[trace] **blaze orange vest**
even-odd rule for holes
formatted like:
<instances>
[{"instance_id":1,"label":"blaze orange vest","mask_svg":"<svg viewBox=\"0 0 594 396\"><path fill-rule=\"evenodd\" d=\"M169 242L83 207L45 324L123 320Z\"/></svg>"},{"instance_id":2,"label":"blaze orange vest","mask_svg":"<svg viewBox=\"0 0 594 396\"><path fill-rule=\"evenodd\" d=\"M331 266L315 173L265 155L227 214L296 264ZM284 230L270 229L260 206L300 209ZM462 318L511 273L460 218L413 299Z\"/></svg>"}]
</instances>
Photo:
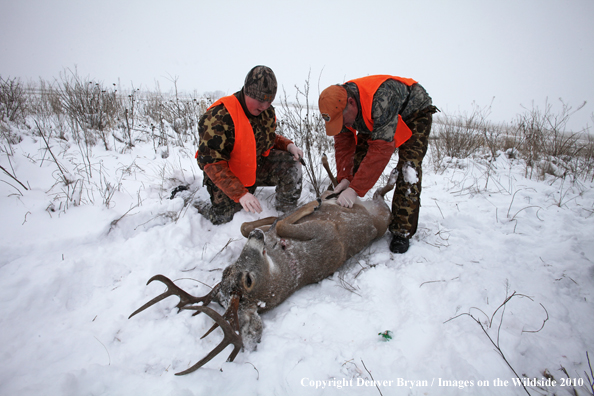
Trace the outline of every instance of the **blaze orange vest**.
<instances>
[{"instance_id":1,"label":"blaze orange vest","mask_svg":"<svg viewBox=\"0 0 594 396\"><path fill-rule=\"evenodd\" d=\"M374 75L348 81L357 84L359 92L363 120L370 131L373 131L374 122L372 118L372 104L374 95L381 84L389 79L392 79L403 83L408 86L411 86L417 82L413 79L387 75ZM404 122L399 113L398 117L398 121L394 136L394 142L396 147L398 147L408 140L412 136L412 132L410 129Z\"/></svg>"},{"instance_id":2,"label":"blaze orange vest","mask_svg":"<svg viewBox=\"0 0 594 396\"><path fill-rule=\"evenodd\" d=\"M235 140L233 149L228 163L230 169L242 183L244 187L254 186L256 179L257 162L256 157L256 143L253 129L239 101L233 94L219 99L208 108L209 109L222 103L229 113L233 121L235 129ZM261 155L268 156L271 149L269 149Z\"/></svg>"}]
</instances>

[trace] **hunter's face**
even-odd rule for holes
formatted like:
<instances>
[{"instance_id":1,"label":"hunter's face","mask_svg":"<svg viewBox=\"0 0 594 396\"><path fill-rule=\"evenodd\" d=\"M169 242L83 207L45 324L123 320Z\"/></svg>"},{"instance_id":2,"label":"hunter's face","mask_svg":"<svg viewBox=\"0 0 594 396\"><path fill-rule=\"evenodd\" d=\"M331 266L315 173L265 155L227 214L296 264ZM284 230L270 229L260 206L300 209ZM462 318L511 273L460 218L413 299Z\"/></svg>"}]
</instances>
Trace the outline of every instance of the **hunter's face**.
<instances>
[{"instance_id":1,"label":"hunter's face","mask_svg":"<svg viewBox=\"0 0 594 396\"><path fill-rule=\"evenodd\" d=\"M268 109L271 105L271 102L263 102L251 97L247 95L245 95L245 100L246 106L249 112L254 116L258 116L263 112Z\"/></svg>"}]
</instances>

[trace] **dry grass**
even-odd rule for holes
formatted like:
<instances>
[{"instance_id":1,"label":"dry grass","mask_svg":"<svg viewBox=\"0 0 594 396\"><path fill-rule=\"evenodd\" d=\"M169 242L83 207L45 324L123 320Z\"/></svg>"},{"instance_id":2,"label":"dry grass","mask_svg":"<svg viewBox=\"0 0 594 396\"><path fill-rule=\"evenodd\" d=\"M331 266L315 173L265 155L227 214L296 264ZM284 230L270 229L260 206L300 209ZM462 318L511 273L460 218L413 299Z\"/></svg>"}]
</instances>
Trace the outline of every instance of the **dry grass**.
<instances>
[{"instance_id":1,"label":"dry grass","mask_svg":"<svg viewBox=\"0 0 594 396\"><path fill-rule=\"evenodd\" d=\"M478 155L491 161L502 153L524 162L526 177L542 179L548 175L576 180L594 180L593 166L594 139L587 127L577 132L568 130L567 125L572 115L583 108L583 104L575 109L561 101L562 106L560 112L554 113L551 105L547 103L544 109L535 108L527 109L508 124L497 124L488 121L489 108L475 108L471 114L462 116L441 115L435 118L431 141L431 162L436 172L445 169L453 158L462 159Z\"/></svg>"}]
</instances>

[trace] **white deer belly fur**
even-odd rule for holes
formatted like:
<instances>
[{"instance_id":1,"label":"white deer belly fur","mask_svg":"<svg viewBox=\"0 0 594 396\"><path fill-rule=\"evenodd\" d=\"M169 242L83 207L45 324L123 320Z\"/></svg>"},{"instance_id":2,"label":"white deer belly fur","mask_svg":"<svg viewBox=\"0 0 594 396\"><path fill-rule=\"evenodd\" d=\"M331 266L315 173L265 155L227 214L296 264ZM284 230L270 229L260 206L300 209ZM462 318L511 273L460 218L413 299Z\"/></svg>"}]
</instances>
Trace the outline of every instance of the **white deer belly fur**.
<instances>
[{"instance_id":1,"label":"white deer belly fur","mask_svg":"<svg viewBox=\"0 0 594 396\"><path fill-rule=\"evenodd\" d=\"M278 266L277 266L269 255L265 255L264 257L266 258L268 265L269 272L271 275L275 275L279 274L280 270Z\"/></svg>"}]
</instances>

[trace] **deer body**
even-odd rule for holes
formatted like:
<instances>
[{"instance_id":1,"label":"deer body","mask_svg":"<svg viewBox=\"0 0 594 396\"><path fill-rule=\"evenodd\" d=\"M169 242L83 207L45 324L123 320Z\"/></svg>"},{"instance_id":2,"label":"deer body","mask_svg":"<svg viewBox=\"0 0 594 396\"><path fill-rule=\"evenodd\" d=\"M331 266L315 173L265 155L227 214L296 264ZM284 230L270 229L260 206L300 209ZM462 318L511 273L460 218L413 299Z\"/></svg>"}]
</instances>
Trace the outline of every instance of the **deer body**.
<instances>
[{"instance_id":1,"label":"deer body","mask_svg":"<svg viewBox=\"0 0 594 396\"><path fill-rule=\"evenodd\" d=\"M168 285L168 290L133 313L130 317L170 295L180 296L179 309L190 309L206 313L217 322L208 333L218 326L223 328L225 339L206 357L188 369L178 374L186 374L199 368L232 342L235 348L228 360L232 361L242 347L253 350L261 338L263 325L259 313L265 312L278 306L296 291L305 286L320 281L336 272L347 260L365 248L372 241L385 233L391 220L391 212L383 197L385 193L391 190L397 178L394 170L387 185L376 192L370 201L357 201L351 209L338 206L335 199L325 199L331 192L325 193L320 200L313 201L280 218L269 218L242 224L241 233L247 237L247 242L235 263L224 269L221 282L205 297L193 297L173 284L168 278L158 274L149 281L158 280ZM223 317L205 305L215 300L228 309Z\"/></svg>"},{"instance_id":2,"label":"deer body","mask_svg":"<svg viewBox=\"0 0 594 396\"><path fill-rule=\"evenodd\" d=\"M225 270L221 284L221 296L223 300L237 285L237 273L251 277L252 286L249 291L244 290L242 303L259 305L258 312L264 312L277 306L297 290L307 285L318 282L333 274L350 258L365 248L373 240L384 235L390 219L390 210L381 196L373 201L356 203L351 209L338 206L334 200L325 201L314 210L315 201L299 209L293 214L278 220L265 232L258 228L254 229L248 236L248 240L236 262ZM293 223L291 215L303 216Z\"/></svg>"}]
</instances>

